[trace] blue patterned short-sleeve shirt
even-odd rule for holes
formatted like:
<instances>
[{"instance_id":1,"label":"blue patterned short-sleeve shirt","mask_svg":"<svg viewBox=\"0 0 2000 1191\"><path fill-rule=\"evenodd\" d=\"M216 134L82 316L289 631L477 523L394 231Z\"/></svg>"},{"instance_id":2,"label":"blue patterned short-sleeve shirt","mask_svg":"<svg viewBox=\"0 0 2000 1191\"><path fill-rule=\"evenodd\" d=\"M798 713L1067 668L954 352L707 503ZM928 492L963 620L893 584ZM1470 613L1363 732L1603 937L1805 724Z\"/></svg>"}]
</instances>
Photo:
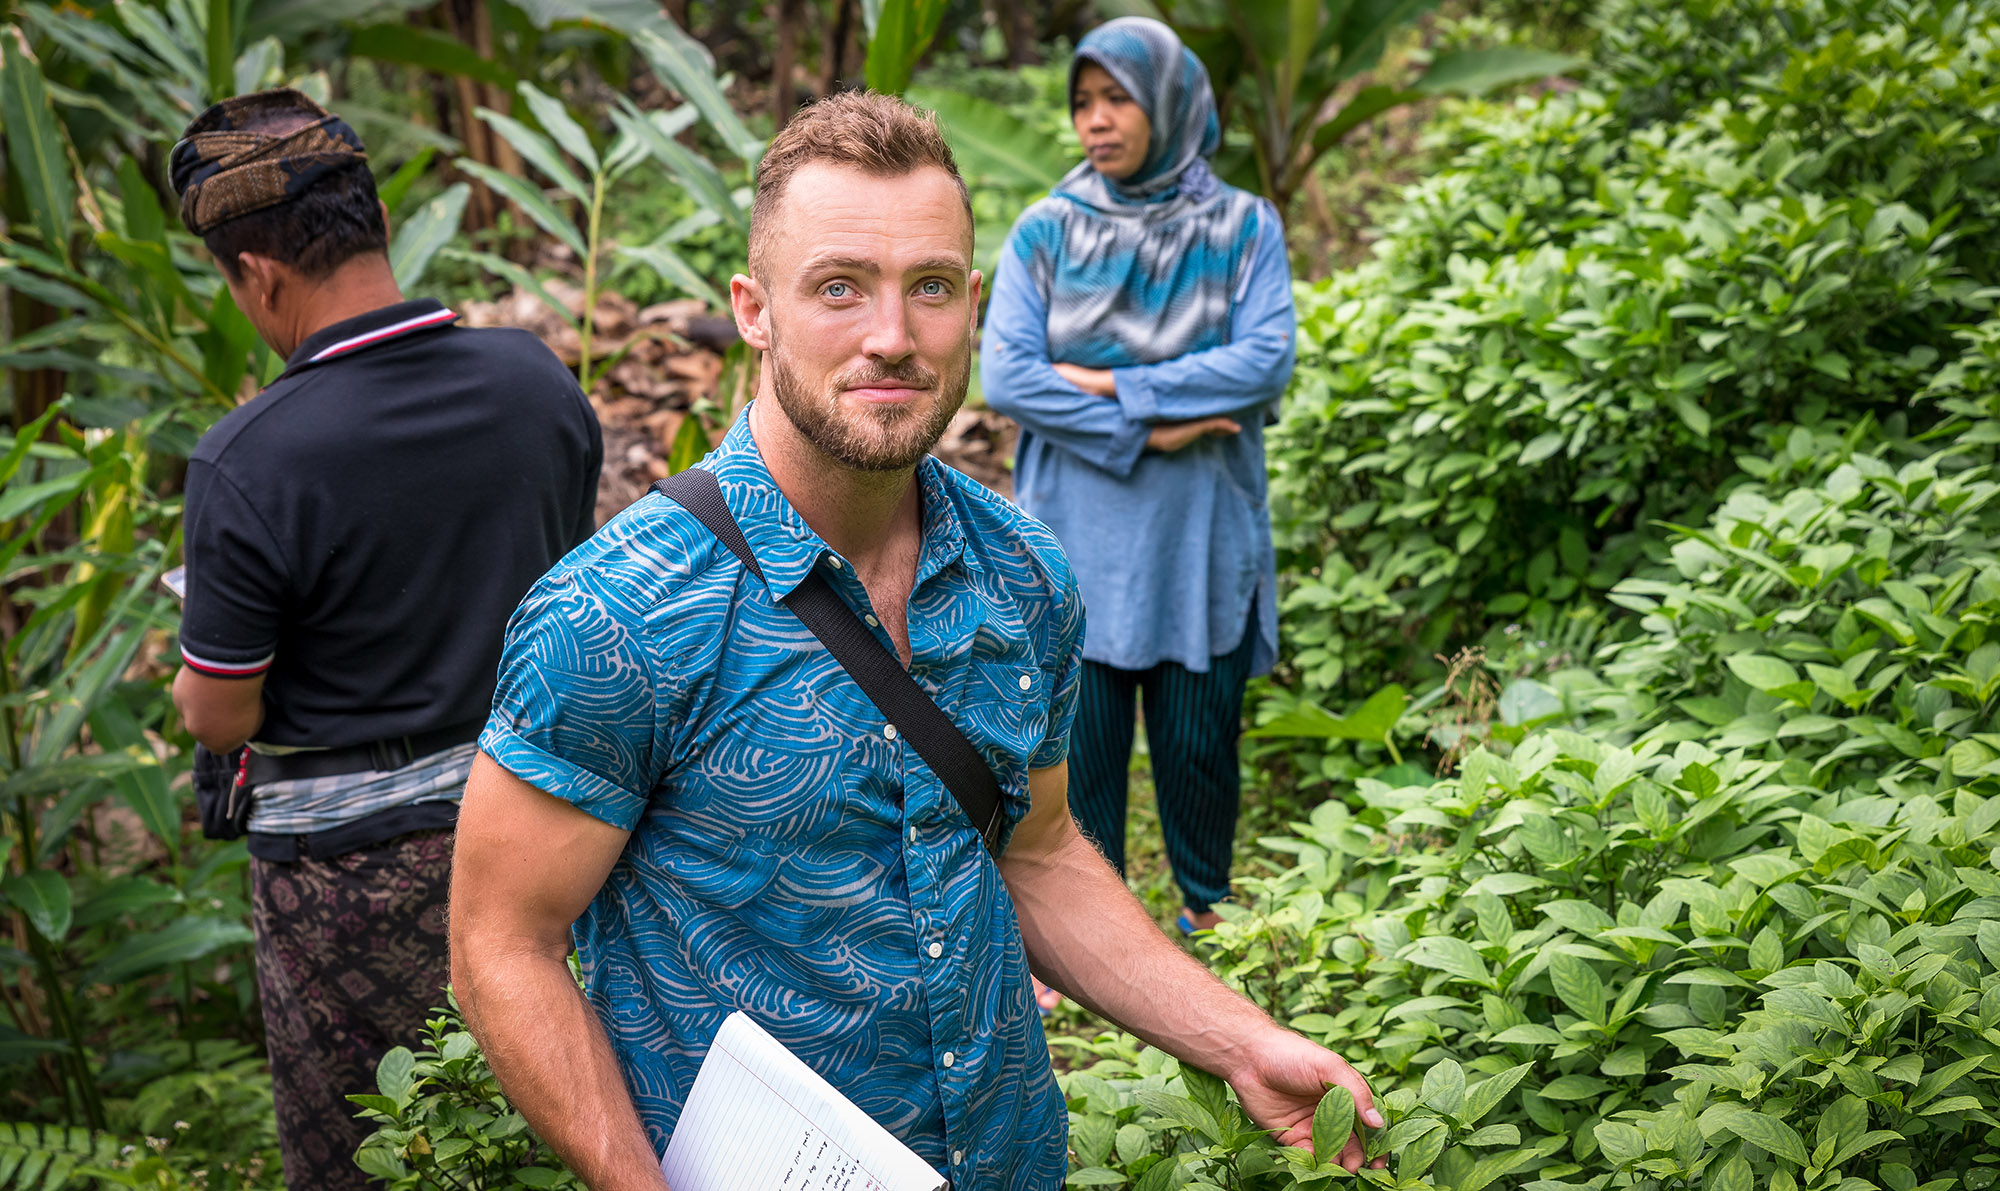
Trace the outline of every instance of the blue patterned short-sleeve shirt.
<instances>
[{"instance_id":1,"label":"blue patterned short-sleeve shirt","mask_svg":"<svg viewBox=\"0 0 2000 1191\"><path fill-rule=\"evenodd\" d=\"M889 648L853 568L816 535L779 492L752 439L746 412L707 461L766 578L760 582L683 507L651 493L555 566L531 591L509 625L494 710L479 745L512 774L633 835L575 932L589 991L656 1149L663 1150L707 1048L728 1012L742 1009L964 1190L1057 1188L1065 1171L1067 1113L1052 1076L1012 903L979 835L948 791L781 600L816 566ZM1027 771L1062 762L1076 698L1083 614L1074 579L1053 535L1011 504L929 457L919 467L923 538L907 615L914 678L957 723L1000 778L1009 826L1027 812Z\"/></svg>"}]
</instances>

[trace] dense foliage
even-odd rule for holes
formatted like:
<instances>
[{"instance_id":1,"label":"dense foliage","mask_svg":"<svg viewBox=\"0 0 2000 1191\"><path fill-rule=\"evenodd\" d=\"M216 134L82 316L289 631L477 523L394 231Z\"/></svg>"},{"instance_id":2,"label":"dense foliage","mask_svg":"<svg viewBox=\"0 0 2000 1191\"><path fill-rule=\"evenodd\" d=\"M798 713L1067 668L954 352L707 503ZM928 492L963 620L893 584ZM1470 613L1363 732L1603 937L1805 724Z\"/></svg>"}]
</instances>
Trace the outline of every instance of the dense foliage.
<instances>
[{"instance_id":1,"label":"dense foliage","mask_svg":"<svg viewBox=\"0 0 2000 1191\"><path fill-rule=\"evenodd\" d=\"M1355 1057L1385 1095L1393 1125L1373 1149L1397 1155L1378 1185L1474 1191L1500 1181L1540 1191L1615 1187L1983 1189L2000 1179L2000 743L1991 731L2000 675L2000 323L1986 322L1926 398L1940 422L1925 442L1861 428L1843 439L1795 431L1706 523L1671 535L1672 580L1624 581L1611 594L1643 615L1641 632L1606 652L1601 673L1570 676L1588 707L1530 727L1498 725L1444 782L1399 787L1367 778L1267 845L1297 858L1281 875L1247 882L1251 897L1215 933L1207 953L1220 971L1290 1025ZM1322 1185L1309 1157L1279 1151L1242 1124L1207 1080L1117 1058L1069 1081L1079 1158L1102 1184L1247 1187Z\"/></svg>"},{"instance_id":2,"label":"dense foliage","mask_svg":"<svg viewBox=\"0 0 2000 1191\"><path fill-rule=\"evenodd\" d=\"M1294 692L1317 698L1364 695L1387 680L1433 675L1432 655L1518 621L1547 636L1565 611L1593 607L1621 579L1663 562L1660 522L1701 519L1739 476L1735 458L1775 431L1901 409L1954 351L1951 327L1976 317L1996 247L1992 181L2000 164L2000 16L1989 5L1885 2L1842 6L1782 3L1710 6L1702 29L1713 90L1684 81L1666 106L1646 70L1682 52L1682 10L1621 3L1603 12L1610 69L1592 77L1606 90L1557 93L1468 115L1452 131L1466 143L1452 167L1416 186L1386 223L1375 261L1301 294L1301 368L1286 421L1274 438L1274 505L1295 583L1285 598ZM1791 30L1783 40L1726 36L1734 21Z\"/></svg>"}]
</instances>

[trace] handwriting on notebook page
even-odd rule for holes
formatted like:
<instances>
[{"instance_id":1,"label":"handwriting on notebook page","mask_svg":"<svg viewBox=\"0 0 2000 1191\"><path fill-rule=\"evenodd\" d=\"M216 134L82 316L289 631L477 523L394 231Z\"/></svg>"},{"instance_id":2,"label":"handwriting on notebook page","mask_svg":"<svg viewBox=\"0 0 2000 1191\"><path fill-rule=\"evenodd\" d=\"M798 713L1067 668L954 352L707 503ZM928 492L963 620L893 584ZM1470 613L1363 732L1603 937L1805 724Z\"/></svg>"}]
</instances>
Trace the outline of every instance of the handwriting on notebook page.
<instances>
[{"instance_id":1,"label":"handwriting on notebook page","mask_svg":"<svg viewBox=\"0 0 2000 1191\"><path fill-rule=\"evenodd\" d=\"M863 1170L859 1160L839 1149L824 1133L809 1125L801 1133L778 1191L887 1191Z\"/></svg>"}]
</instances>

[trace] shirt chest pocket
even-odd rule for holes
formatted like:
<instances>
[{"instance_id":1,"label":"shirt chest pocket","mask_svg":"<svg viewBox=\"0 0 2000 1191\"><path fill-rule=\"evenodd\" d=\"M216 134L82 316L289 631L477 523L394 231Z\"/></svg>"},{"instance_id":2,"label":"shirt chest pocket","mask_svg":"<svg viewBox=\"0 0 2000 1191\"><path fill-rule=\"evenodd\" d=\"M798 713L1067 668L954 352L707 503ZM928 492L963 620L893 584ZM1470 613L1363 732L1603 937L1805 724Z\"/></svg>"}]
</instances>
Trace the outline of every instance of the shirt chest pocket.
<instances>
[{"instance_id":1,"label":"shirt chest pocket","mask_svg":"<svg viewBox=\"0 0 2000 1191\"><path fill-rule=\"evenodd\" d=\"M966 687L960 705L959 722L984 752L1005 756L1009 768L1018 770L1024 782L1027 762L1040 746L1049 726L1049 676L1037 665L977 660L970 665Z\"/></svg>"}]
</instances>

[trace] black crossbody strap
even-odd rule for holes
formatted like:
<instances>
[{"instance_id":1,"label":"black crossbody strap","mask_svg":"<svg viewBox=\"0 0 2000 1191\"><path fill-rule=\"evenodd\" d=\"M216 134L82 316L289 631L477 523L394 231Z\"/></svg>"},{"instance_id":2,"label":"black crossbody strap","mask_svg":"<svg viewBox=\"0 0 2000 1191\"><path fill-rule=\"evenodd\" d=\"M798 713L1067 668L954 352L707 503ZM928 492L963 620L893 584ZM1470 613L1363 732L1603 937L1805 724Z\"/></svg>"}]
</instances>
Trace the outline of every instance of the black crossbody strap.
<instances>
[{"instance_id":1,"label":"black crossbody strap","mask_svg":"<svg viewBox=\"0 0 2000 1191\"><path fill-rule=\"evenodd\" d=\"M920 687L893 653L886 650L816 568L782 602L808 627L952 793L996 860L1000 853L1001 791L990 767L954 723ZM763 575L711 472L693 467L653 484L653 489L687 508L761 580Z\"/></svg>"}]
</instances>

